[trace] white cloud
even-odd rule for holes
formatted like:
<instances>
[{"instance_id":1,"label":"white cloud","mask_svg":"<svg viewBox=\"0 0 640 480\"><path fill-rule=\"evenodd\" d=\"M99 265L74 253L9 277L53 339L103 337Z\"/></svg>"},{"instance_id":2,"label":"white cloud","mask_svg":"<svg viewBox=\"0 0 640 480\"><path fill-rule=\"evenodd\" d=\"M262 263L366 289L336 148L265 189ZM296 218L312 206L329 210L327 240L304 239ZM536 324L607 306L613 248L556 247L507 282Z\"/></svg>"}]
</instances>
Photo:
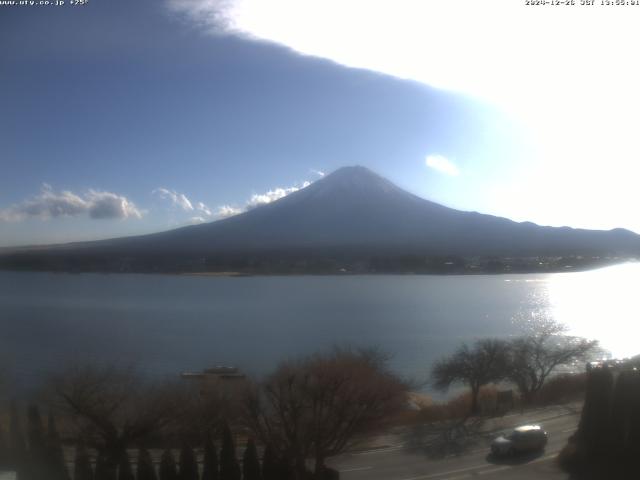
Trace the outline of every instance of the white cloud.
<instances>
[{"instance_id":1,"label":"white cloud","mask_svg":"<svg viewBox=\"0 0 640 480\"><path fill-rule=\"evenodd\" d=\"M441 173L451 176L457 176L460 172L457 166L445 157L445 156L437 154L431 154L426 157L425 162L427 166Z\"/></svg>"},{"instance_id":2,"label":"white cloud","mask_svg":"<svg viewBox=\"0 0 640 480\"><path fill-rule=\"evenodd\" d=\"M291 186L293 187L276 188L260 194L253 194L242 206L226 205L219 206L214 211L202 202L193 202L184 194L171 189L160 187L153 190L152 194L156 195L161 199L169 201L171 208L181 211L188 212L192 214L186 221L193 224L205 222L215 218L221 219L237 215L253 208L270 203L308 186L312 183L309 181L304 181L301 185Z\"/></svg>"},{"instance_id":3,"label":"white cloud","mask_svg":"<svg viewBox=\"0 0 640 480\"><path fill-rule=\"evenodd\" d=\"M213 213L212 212L204 203L200 202L199 201L196 205L196 210L200 212L201 212L207 216L212 216Z\"/></svg>"},{"instance_id":4,"label":"white cloud","mask_svg":"<svg viewBox=\"0 0 640 480\"><path fill-rule=\"evenodd\" d=\"M89 216L94 219L127 218L142 218L142 212L136 208L134 204L125 197L110 192L90 190L86 196L86 200L88 203L88 208Z\"/></svg>"},{"instance_id":5,"label":"white cloud","mask_svg":"<svg viewBox=\"0 0 640 480\"><path fill-rule=\"evenodd\" d=\"M323 177L327 174L323 171L314 169L310 169L310 173L312 173L320 177Z\"/></svg>"},{"instance_id":6,"label":"white cloud","mask_svg":"<svg viewBox=\"0 0 640 480\"><path fill-rule=\"evenodd\" d=\"M62 217L75 217L87 214L91 219L111 219L142 218L144 212L138 209L135 204L125 197L111 192L90 190L82 196L69 191L55 192L51 186L45 183L42 187L40 194L21 203L13 205L0 211L0 220L9 221L20 221L30 218L48 219Z\"/></svg>"},{"instance_id":7,"label":"white cloud","mask_svg":"<svg viewBox=\"0 0 640 480\"><path fill-rule=\"evenodd\" d=\"M300 185L288 187L279 187L260 194L253 194L244 206L240 207L228 205L224 205L217 208L216 215L220 218L225 218L239 214L251 209L274 202L290 194L298 191L309 186L313 182L305 181Z\"/></svg>"},{"instance_id":8,"label":"white cloud","mask_svg":"<svg viewBox=\"0 0 640 480\"><path fill-rule=\"evenodd\" d=\"M244 208L236 207L228 205L224 205L217 208L216 212L216 216L220 218L225 218L237 215L244 212L245 210Z\"/></svg>"},{"instance_id":9,"label":"white cloud","mask_svg":"<svg viewBox=\"0 0 640 480\"><path fill-rule=\"evenodd\" d=\"M262 205L269 204L286 196L310 185L311 182L306 181L300 186L295 186L283 188L276 188L261 194L253 194L247 203L247 208L253 208Z\"/></svg>"},{"instance_id":10,"label":"white cloud","mask_svg":"<svg viewBox=\"0 0 640 480\"><path fill-rule=\"evenodd\" d=\"M192 202L184 193L180 193L175 190L160 187L153 190L152 194L156 195L161 199L169 201L172 209L187 212L195 215L188 219L188 223L201 223L211 219L214 215L211 209L203 202Z\"/></svg>"},{"instance_id":11,"label":"white cloud","mask_svg":"<svg viewBox=\"0 0 640 480\"><path fill-rule=\"evenodd\" d=\"M179 193L174 190L171 190L161 187L156 189L152 193L157 195L161 198L171 201L172 206L176 207L188 212L195 210L190 200L183 194Z\"/></svg>"}]
</instances>

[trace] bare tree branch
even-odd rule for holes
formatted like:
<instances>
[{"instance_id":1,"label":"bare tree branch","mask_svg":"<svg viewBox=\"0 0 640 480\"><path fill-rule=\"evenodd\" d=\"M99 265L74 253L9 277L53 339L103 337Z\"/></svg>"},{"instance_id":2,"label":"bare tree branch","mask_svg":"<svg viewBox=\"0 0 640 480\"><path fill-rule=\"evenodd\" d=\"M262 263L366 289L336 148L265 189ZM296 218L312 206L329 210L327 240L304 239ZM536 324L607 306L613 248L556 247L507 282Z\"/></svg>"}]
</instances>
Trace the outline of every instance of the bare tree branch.
<instances>
[{"instance_id":1,"label":"bare tree branch","mask_svg":"<svg viewBox=\"0 0 640 480\"><path fill-rule=\"evenodd\" d=\"M249 392L245 401L245 412L248 425L261 440L276 449L280 454L291 457L299 473L303 469L307 458L314 458L317 472L323 470L326 457L343 452L357 435L379 420L405 406L407 386L386 368L386 358L372 350L334 349L331 353L312 356L299 361L283 363L260 387L256 386Z\"/></svg>"},{"instance_id":2,"label":"bare tree branch","mask_svg":"<svg viewBox=\"0 0 640 480\"><path fill-rule=\"evenodd\" d=\"M446 390L454 383L461 383L467 385L471 388L472 403L471 408L471 414L478 414L478 397L480 389L483 385L501 380L506 377L506 370L508 347L506 342L496 339L483 339L475 342L472 347L464 344L451 356L437 362L432 369L432 383L437 389Z\"/></svg>"}]
</instances>

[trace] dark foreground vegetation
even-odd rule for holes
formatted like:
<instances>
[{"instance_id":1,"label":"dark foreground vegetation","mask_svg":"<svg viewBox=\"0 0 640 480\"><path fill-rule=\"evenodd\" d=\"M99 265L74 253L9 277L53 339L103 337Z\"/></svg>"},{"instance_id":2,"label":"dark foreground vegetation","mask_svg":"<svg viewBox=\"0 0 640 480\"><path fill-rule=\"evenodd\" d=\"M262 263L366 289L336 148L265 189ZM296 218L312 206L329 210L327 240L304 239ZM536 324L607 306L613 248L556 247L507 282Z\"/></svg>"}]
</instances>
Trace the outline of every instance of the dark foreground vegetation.
<instances>
[{"instance_id":1,"label":"dark foreground vegetation","mask_svg":"<svg viewBox=\"0 0 640 480\"><path fill-rule=\"evenodd\" d=\"M561 453L559 459L561 465L576 479L631 479L640 478L640 464L638 460L640 453L640 358L636 357L630 360L598 363L588 369L585 401L578 430Z\"/></svg>"},{"instance_id":2,"label":"dark foreground vegetation","mask_svg":"<svg viewBox=\"0 0 640 480\"><path fill-rule=\"evenodd\" d=\"M374 429L384 420L405 407L407 385L387 370L386 357L374 350L335 349L331 352L281 364L274 373L258 384L242 379L232 380L217 378L149 383L131 370L99 367L76 368L54 378L39 397L49 412L45 429L38 404L29 405L26 412L13 403L6 423L0 434L0 467L16 469L20 480L62 480L72 478L79 480L286 480L338 478L338 473L325 465L326 458L344 451L361 435Z\"/></svg>"},{"instance_id":3,"label":"dark foreground vegetation","mask_svg":"<svg viewBox=\"0 0 640 480\"><path fill-rule=\"evenodd\" d=\"M461 432L466 435L483 422L479 415L499 415L513 408L573 400L585 390L585 375L563 375L556 372L559 367L582 359L595 348L595 342L565 336L560 325L549 323L530 334L507 341L487 338L462 347L435 365L432 374L434 386L444 389L456 382L469 386L469 392L444 404L422 403L413 400L426 397L409 393L409 385L388 369L388 358L377 350L344 348L281 363L275 371L258 383L239 375L194 375L160 382L147 380L130 369L91 366L75 367L51 378L26 408L13 402L6 413L0 412L0 468L16 469L20 480L268 480L335 479L340 475L326 465L326 461L390 426L409 425L443 430L442 435L428 436L459 444ZM617 425L616 440L627 456L632 454L627 445L637 435L632 404L639 401L635 374L621 374L614 389L610 370L604 369L590 374L579 452L601 451L602 428ZM617 412L615 419L599 417L603 409ZM433 450L434 454L450 451L438 443ZM516 391L503 389L515 385ZM602 393L612 389L616 395Z\"/></svg>"}]
</instances>

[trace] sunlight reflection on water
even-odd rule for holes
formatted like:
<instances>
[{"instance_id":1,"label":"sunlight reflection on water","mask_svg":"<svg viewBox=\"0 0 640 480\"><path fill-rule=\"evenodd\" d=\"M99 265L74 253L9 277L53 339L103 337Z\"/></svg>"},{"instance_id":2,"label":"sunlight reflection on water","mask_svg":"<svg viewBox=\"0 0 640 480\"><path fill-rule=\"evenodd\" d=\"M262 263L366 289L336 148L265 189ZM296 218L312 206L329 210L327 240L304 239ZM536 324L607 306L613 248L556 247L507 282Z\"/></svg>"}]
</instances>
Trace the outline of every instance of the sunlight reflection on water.
<instances>
[{"instance_id":1,"label":"sunlight reflection on water","mask_svg":"<svg viewBox=\"0 0 640 480\"><path fill-rule=\"evenodd\" d=\"M639 329L640 312L638 300L638 281L640 277L640 263L628 263L585 272L556 274L548 276L538 294L547 298L539 304L547 307L530 312L535 320L553 319L568 326L570 334L599 340L602 347L609 351L614 358L634 356L640 353L637 334Z\"/></svg>"}]
</instances>

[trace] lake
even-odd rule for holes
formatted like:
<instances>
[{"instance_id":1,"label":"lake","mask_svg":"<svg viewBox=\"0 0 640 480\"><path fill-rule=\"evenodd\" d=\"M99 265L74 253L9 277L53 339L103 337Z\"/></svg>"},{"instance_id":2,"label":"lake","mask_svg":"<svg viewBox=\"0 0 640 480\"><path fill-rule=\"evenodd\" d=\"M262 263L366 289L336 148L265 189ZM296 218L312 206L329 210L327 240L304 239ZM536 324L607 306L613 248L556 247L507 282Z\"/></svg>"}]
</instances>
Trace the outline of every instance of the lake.
<instances>
[{"instance_id":1,"label":"lake","mask_svg":"<svg viewBox=\"0 0 640 480\"><path fill-rule=\"evenodd\" d=\"M534 323L551 318L567 324L573 334L599 339L615 357L638 354L636 326L640 317L636 287L640 274L639 264L625 264L582 273L460 276L433 276L429 275L233 277L114 274L60 274L0 272L0 361L17 381L29 385L48 373L75 363L92 361L133 365L149 375L161 376L218 365L235 365L256 376L271 371L279 361L335 345L378 346L393 355L392 367L403 375L425 380L432 363L464 342L478 337L515 335Z\"/></svg>"}]
</instances>

